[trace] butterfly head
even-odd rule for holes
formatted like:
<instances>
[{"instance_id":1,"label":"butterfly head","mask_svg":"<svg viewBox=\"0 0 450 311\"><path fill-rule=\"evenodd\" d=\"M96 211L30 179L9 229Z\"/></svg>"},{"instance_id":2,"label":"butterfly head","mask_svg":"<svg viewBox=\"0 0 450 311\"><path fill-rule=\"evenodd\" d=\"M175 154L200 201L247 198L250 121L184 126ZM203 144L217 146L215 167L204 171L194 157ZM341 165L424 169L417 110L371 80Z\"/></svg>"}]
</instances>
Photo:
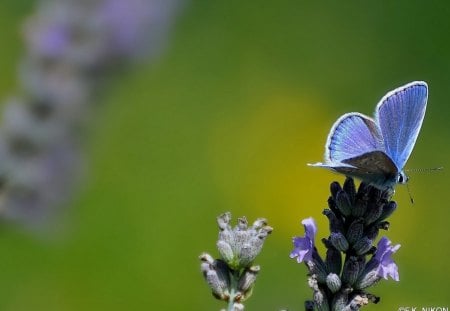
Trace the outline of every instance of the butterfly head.
<instances>
[{"instance_id":1,"label":"butterfly head","mask_svg":"<svg viewBox=\"0 0 450 311\"><path fill-rule=\"evenodd\" d=\"M406 184L408 182L409 178L403 171L400 171L397 176L397 180L396 182L400 184Z\"/></svg>"}]
</instances>

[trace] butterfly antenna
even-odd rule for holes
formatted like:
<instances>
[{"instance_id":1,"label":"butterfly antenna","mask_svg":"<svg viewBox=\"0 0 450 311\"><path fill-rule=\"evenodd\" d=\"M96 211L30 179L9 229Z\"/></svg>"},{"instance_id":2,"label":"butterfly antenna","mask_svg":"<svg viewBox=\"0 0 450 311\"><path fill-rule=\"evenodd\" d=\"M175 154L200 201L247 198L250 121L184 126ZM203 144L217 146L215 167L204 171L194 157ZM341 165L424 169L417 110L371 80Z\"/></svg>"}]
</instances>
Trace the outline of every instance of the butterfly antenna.
<instances>
[{"instance_id":1,"label":"butterfly antenna","mask_svg":"<svg viewBox=\"0 0 450 311\"><path fill-rule=\"evenodd\" d=\"M411 194L411 193L408 183L406 183L406 186L408 194L410 199L411 205L414 205L414 200Z\"/></svg>"},{"instance_id":2,"label":"butterfly antenna","mask_svg":"<svg viewBox=\"0 0 450 311\"><path fill-rule=\"evenodd\" d=\"M440 166L442 167L428 168L423 168L409 169L405 171L410 172L418 172L422 173L423 172L427 173L429 172L440 171L444 169L444 167Z\"/></svg>"}]
</instances>

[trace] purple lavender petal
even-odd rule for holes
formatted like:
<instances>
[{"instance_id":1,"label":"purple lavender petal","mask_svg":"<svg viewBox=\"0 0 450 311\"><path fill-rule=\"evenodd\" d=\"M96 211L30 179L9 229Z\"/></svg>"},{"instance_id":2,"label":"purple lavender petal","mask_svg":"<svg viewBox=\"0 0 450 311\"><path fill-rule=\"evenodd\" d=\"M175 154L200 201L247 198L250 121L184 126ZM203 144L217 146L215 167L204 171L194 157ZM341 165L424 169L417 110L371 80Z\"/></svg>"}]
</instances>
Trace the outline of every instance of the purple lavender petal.
<instances>
[{"instance_id":1,"label":"purple lavender petal","mask_svg":"<svg viewBox=\"0 0 450 311\"><path fill-rule=\"evenodd\" d=\"M313 218L309 218L302 220L305 230L305 237L293 237L294 250L290 253L290 258L296 258L297 262L299 263L303 261L311 261L314 248L314 241L317 229L315 222Z\"/></svg>"},{"instance_id":2,"label":"purple lavender petal","mask_svg":"<svg viewBox=\"0 0 450 311\"><path fill-rule=\"evenodd\" d=\"M314 246L312 242L309 238L305 237L295 237L294 239L293 237L294 249L290 254L290 258L294 258L297 257L297 262L299 263L303 261L308 261L312 260L312 250Z\"/></svg>"},{"instance_id":3,"label":"purple lavender petal","mask_svg":"<svg viewBox=\"0 0 450 311\"><path fill-rule=\"evenodd\" d=\"M378 243L378 247L375 254L375 258L379 263L377 270L377 274L387 280L389 275L394 281L399 281L398 267L397 266L391 257L401 246L398 244L394 246L391 245L391 241L384 236Z\"/></svg>"},{"instance_id":4,"label":"purple lavender petal","mask_svg":"<svg viewBox=\"0 0 450 311\"><path fill-rule=\"evenodd\" d=\"M391 243L389 239L385 237L382 237L379 241L377 245L377 250L375 254L375 258L379 261L381 262L383 255L385 254L389 247L390 243Z\"/></svg>"},{"instance_id":5,"label":"purple lavender petal","mask_svg":"<svg viewBox=\"0 0 450 311\"><path fill-rule=\"evenodd\" d=\"M317 227L315 222L313 218L309 217L311 218L304 219L302 222L305 228L306 237L307 237L314 242L315 238L317 231Z\"/></svg>"}]
</instances>

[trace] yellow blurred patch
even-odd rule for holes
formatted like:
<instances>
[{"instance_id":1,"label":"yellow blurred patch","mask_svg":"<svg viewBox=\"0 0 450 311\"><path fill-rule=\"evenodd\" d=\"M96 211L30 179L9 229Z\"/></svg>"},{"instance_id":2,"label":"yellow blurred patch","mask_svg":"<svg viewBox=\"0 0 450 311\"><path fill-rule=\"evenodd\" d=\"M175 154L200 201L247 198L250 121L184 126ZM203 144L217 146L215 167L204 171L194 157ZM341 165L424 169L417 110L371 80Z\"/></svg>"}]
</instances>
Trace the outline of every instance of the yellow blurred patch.
<instances>
[{"instance_id":1,"label":"yellow blurred patch","mask_svg":"<svg viewBox=\"0 0 450 311\"><path fill-rule=\"evenodd\" d=\"M288 236L303 234L303 229L300 225L301 219L311 216L318 221L320 231L325 230L326 222L321 213L326 204L329 183L336 178L343 179L325 170L308 167L306 163L322 161L326 137L331 124L326 118L327 113L321 109L323 102L312 96L296 96L284 90L257 99L261 102L252 104L253 109L242 115L231 115L225 116L214 124L209 145L213 178L223 198L223 208L231 211L235 217L245 215L252 221L254 217L265 217L274 228L277 236L284 239Z\"/></svg>"}]
</instances>

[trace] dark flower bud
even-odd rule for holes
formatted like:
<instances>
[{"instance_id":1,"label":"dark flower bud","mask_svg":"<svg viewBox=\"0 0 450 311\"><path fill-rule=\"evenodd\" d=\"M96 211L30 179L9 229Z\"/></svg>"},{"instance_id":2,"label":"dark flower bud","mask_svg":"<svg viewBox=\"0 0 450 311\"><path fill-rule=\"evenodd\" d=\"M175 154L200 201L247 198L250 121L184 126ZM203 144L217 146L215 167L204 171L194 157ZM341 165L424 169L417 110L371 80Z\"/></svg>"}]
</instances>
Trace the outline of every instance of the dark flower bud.
<instances>
[{"instance_id":1,"label":"dark flower bud","mask_svg":"<svg viewBox=\"0 0 450 311\"><path fill-rule=\"evenodd\" d=\"M365 224L369 225L378 220L382 212L384 204L380 202L369 202L367 208L366 212L364 216Z\"/></svg>"},{"instance_id":2,"label":"dark flower bud","mask_svg":"<svg viewBox=\"0 0 450 311\"><path fill-rule=\"evenodd\" d=\"M339 217L341 217L342 214L337 207L336 202L334 198L330 196L327 201L329 209Z\"/></svg>"},{"instance_id":3,"label":"dark flower bud","mask_svg":"<svg viewBox=\"0 0 450 311\"><path fill-rule=\"evenodd\" d=\"M358 242L357 241L353 247L357 255L363 255L367 253L372 247L372 245L373 241L366 237L362 237Z\"/></svg>"},{"instance_id":4,"label":"dark flower bud","mask_svg":"<svg viewBox=\"0 0 450 311\"><path fill-rule=\"evenodd\" d=\"M379 228L377 224L370 225L372 226L367 227L364 233L365 236L373 241L374 240L375 240L378 235L379 232Z\"/></svg>"},{"instance_id":5,"label":"dark flower bud","mask_svg":"<svg viewBox=\"0 0 450 311\"><path fill-rule=\"evenodd\" d=\"M395 211L397 207L397 203L395 201L391 201L386 204L383 205L383 209L381 214L378 219L378 221L382 221L386 219Z\"/></svg>"},{"instance_id":6,"label":"dark flower bud","mask_svg":"<svg viewBox=\"0 0 450 311\"><path fill-rule=\"evenodd\" d=\"M348 258L348 259L344 264L342 275L342 282L351 286L355 283L358 278L364 267L364 258L352 256Z\"/></svg>"},{"instance_id":7,"label":"dark flower bud","mask_svg":"<svg viewBox=\"0 0 450 311\"><path fill-rule=\"evenodd\" d=\"M366 212L368 202L369 198L369 194L370 186L369 186L363 182L361 182L358 191L356 195L355 202L352 207L352 215L357 218L359 217L363 217L363 216Z\"/></svg>"},{"instance_id":8,"label":"dark flower bud","mask_svg":"<svg viewBox=\"0 0 450 311\"><path fill-rule=\"evenodd\" d=\"M338 192L341 191L342 191L342 189L339 183L337 182L332 182L330 185L330 191L333 198L336 198Z\"/></svg>"},{"instance_id":9,"label":"dark flower bud","mask_svg":"<svg viewBox=\"0 0 450 311\"><path fill-rule=\"evenodd\" d=\"M340 274L342 263L342 259L340 251L338 251L335 247L331 246L327 249L326 258L326 262L327 270L331 273Z\"/></svg>"},{"instance_id":10,"label":"dark flower bud","mask_svg":"<svg viewBox=\"0 0 450 311\"><path fill-rule=\"evenodd\" d=\"M314 311L314 301L308 300L306 301L305 301L304 305L305 311ZM286 311L288 310L284 310L282 311Z\"/></svg>"},{"instance_id":11,"label":"dark flower bud","mask_svg":"<svg viewBox=\"0 0 450 311\"><path fill-rule=\"evenodd\" d=\"M352 207L352 209L351 214L356 218L361 218L365 214L367 207L367 202L359 199L357 198L355 203Z\"/></svg>"},{"instance_id":12,"label":"dark flower bud","mask_svg":"<svg viewBox=\"0 0 450 311\"><path fill-rule=\"evenodd\" d=\"M348 303L348 298L350 291L351 293L351 288L345 288L343 289L337 293L336 293L332 302L332 310L334 311L347 310L346 307Z\"/></svg>"},{"instance_id":13,"label":"dark flower bud","mask_svg":"<svg viewBox=\"0 0 450 311\"><path fill-rule=\"evenodd\" d=\"M344 216L348 216L351 214L352 208L352 204L348 194L344 191L339 191L336 196L336 205L338 209Z\"/></svg>"},{"instance_id":14,"label":"dark flower bud","mask_svg":"<svg viewBox=\"0 0 450 311\"><path fill-rule=\"evenodd\" d=\"M334 247L338 250L342 252L345 252L349 247L349 243L341 232L332 232L330 236L330 241Z\"/></svg>"},{"instance_id":15,"label":"dark flower bud","mask_svg":"<svg viewBox=\"0 0 450 311\"><path fill-rule=\"evenodd\" d=\"M343 189L347 194L350 200L351 204L354 204L356 196L356 190L354 182L352 178L348 177L347 177L343 185Z\"/></svg>"},{"instance_id":16,"label":"dark flower bud","mask_svg":"<svg viewBox=\"0 0 450 311\"><path fill-rule=\"evenodd\" d=\"M330 232L342 232L344 228L342 221L338 218L334 212L329 209L325 209L324 208L323 213L329 220L329 224Z\"/></svg>"},{"instance_id":17,"label":"dark flower bud","mask_svg":"<svg viewBox=\"0 0 450 311\"><path fill-rule=\"evenodd\" d=\"M350 244L354 244L359 240L360 240L363 235L364 227L363 222L365 221L361 218L354 220L350 225L347 231L346 237L348 241Z\"/></svg>"},{"instance_id":18,"label":"dark flower bud","mask_svg":"<svg viewBox=\"0 0 450 311\"><path fill-rule=\"evenodd\" d=\"M375 202L381 201L383 193L383 191L375 187L372 187L372 185L369 189L369 196L370 200L374 201Z\"/></svg>"}]
</instances>

